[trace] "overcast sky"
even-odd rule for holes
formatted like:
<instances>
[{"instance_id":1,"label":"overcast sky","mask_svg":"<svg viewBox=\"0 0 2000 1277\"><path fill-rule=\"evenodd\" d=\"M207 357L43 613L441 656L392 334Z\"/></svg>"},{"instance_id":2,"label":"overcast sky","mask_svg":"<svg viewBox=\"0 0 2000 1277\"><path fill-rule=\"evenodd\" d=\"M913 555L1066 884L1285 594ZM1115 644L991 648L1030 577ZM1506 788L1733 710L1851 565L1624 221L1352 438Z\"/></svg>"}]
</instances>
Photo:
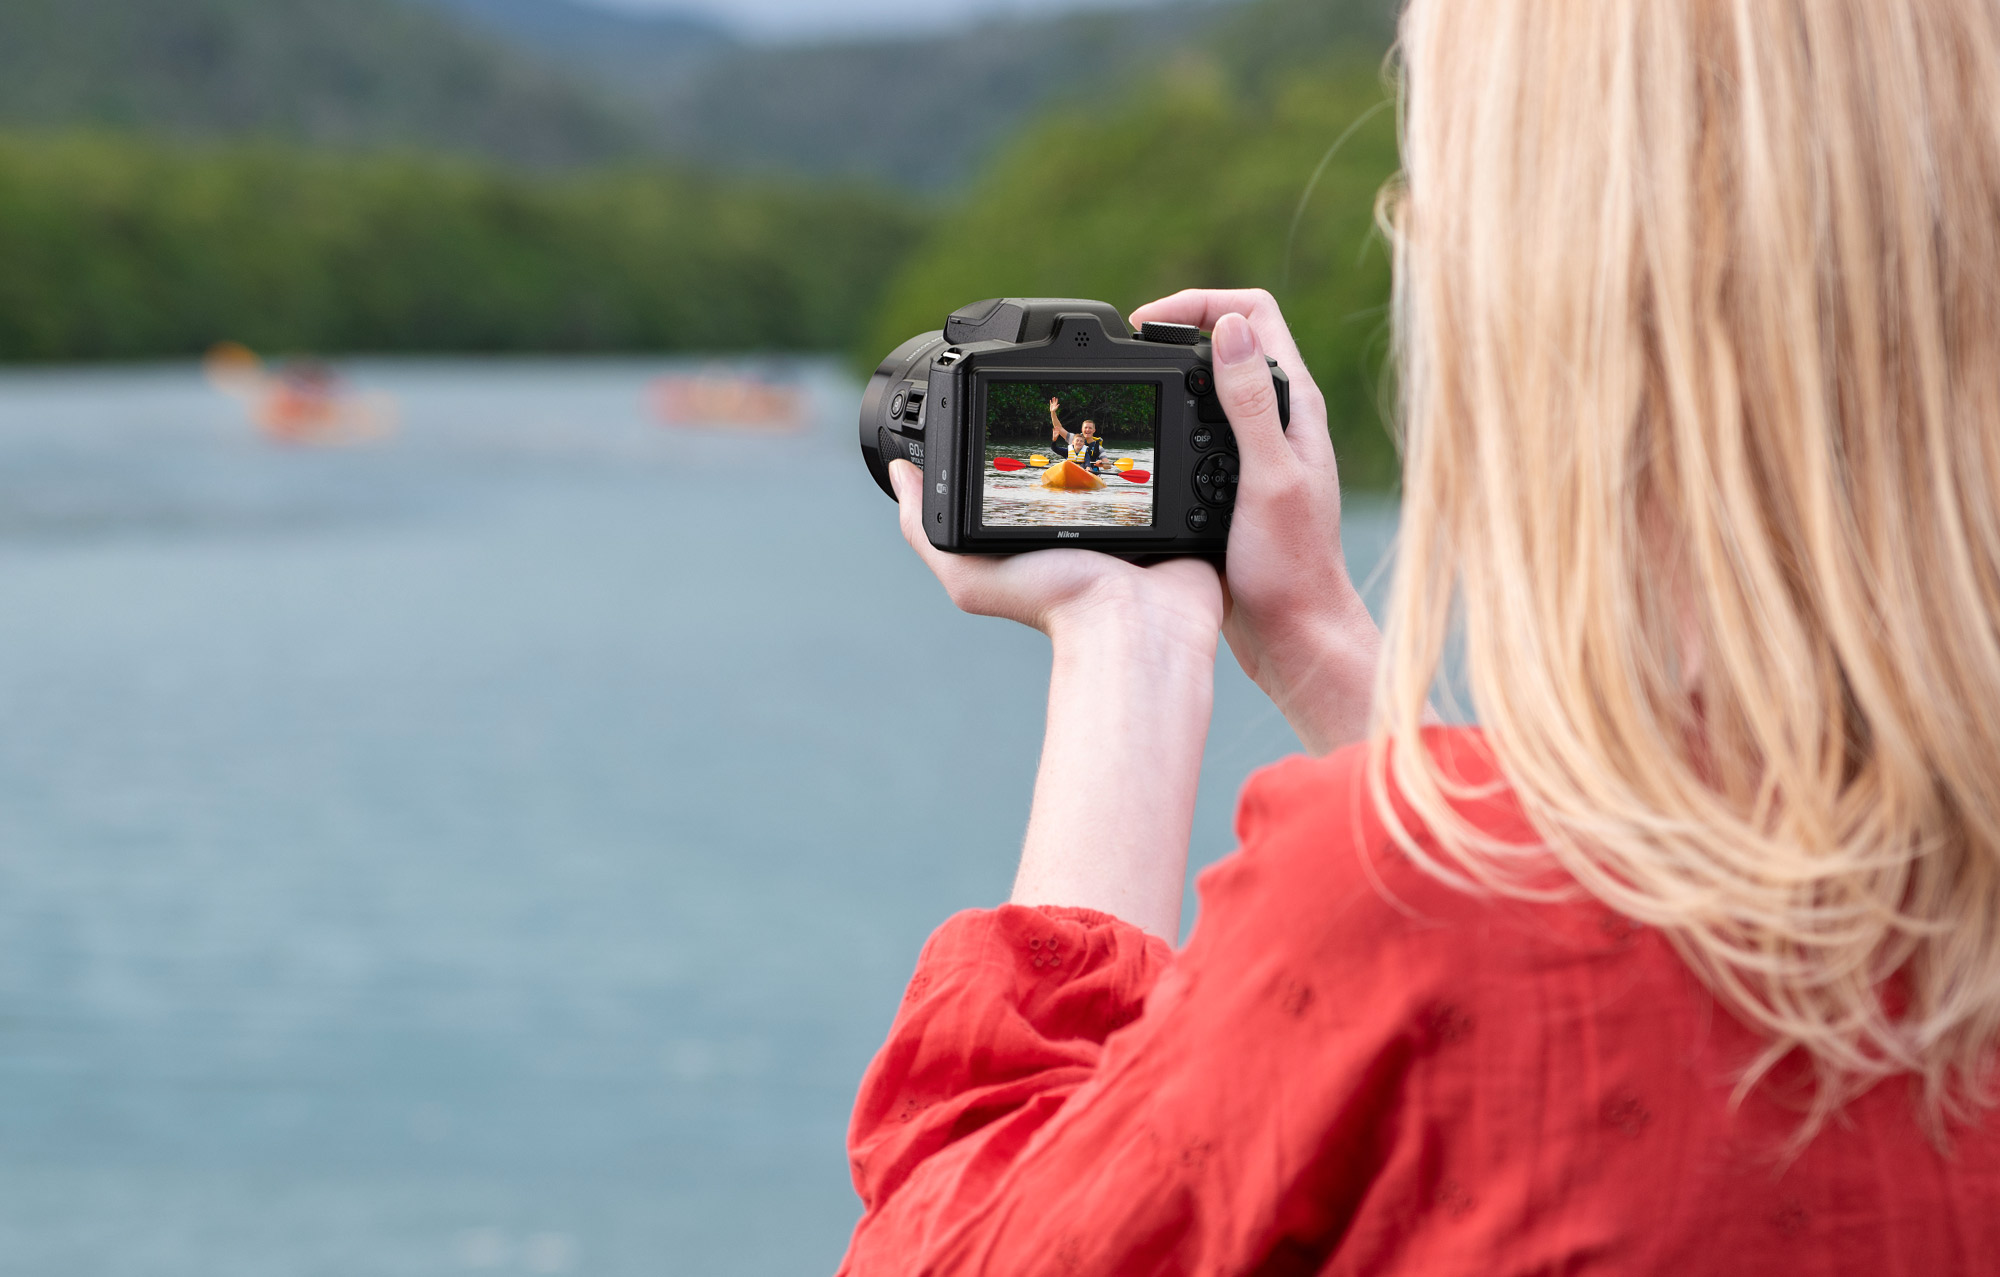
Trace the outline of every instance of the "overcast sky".
<instances>
[{"instance_id":1,"label":"overcast sky","mask_svg":"<svg viewBox=\"0 0 2000 1277\"><path fill-rule=\"evenodd\" d=\"M1132 7L1162 0L592 0L605 6L637 10L679 10L708 14L751 35L781 39L836 34L855 34L921 24L931 27L966 25L984 18L1020 14L1041 14L1091 8Z\"/></svg>"}]
</instances>

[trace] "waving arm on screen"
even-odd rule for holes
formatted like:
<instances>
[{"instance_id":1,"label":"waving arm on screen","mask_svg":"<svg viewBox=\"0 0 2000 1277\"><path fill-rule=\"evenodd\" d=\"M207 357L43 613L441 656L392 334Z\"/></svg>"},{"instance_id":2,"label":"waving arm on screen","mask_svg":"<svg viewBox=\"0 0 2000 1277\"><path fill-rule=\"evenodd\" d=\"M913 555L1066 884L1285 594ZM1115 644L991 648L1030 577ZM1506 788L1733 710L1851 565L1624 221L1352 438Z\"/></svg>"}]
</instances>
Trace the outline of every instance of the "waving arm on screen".
<instances>
[{"instance_id":1,"label":"waving arm on screen","mask_svg":"<svg viewBox=\"0 0 2000 1277\"><path fill-rule=\"evenodd\" d=\"M1059 403L1059 398L1050 398L1049 403L1049 409L1052 426L1051 442L1058 441L1067 437L1069 433L1060 421L1058 413Z\"/></svg>"}]
</instances>

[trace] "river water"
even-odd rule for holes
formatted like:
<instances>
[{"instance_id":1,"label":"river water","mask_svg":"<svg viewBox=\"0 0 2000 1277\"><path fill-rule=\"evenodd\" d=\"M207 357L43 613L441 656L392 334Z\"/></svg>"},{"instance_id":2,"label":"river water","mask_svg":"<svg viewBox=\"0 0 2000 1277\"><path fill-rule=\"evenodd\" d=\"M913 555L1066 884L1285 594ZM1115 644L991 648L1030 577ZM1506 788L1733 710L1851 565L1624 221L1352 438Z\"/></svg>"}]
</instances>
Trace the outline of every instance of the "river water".
<instances>
[{"instance_id":1,"label":"river water","mask_svg":"<svg viewBox=\"0 0 2000 1277\"><path fill-rule=\"evenodd\" d=\"M829 365L796 365L817 405L814 430L771 439L670 432L646 420L641 392L663 363L586 361L361 363L349 371L402 404L405 429L387 446L321 453L268 447L187 366L0 374L0 1273L61 1277L358 1277L475 1272L740 1275L831 1271L857 1214L841 1144L848 1104L926 933L950 912L1004 896L1035 770L1047 656L1038 635L958 614L897 538L891 506L867 479L852 441L857 386ZM1227 853L1233 793L1250 770L1295 748L1286 726L1225 657L1199 806L1195 861ZM1352 500L1347 547L1357 573L1374 567L1393 525L1387 506Z\"/></svg>"}]
</instances>

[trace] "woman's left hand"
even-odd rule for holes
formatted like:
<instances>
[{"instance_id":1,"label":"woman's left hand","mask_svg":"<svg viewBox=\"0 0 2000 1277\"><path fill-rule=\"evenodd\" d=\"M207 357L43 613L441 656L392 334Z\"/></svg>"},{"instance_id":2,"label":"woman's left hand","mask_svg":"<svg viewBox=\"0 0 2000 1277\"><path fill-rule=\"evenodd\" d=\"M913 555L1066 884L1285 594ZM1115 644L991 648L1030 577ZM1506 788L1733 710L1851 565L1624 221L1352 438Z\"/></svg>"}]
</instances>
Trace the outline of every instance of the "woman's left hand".
<instances>
[{"instance_id":1,"label":"woman's left hand","mask_svg":"<svg viewBox=\"0 0 2000 1277\"><path fill-rule=\"evenodd\" d=\"M1160 626L1212 647L1223 622L1223 595L1215 568L1201 560L1177 559L1142 568L1097 552L1066 548L1003 556L956 555L934 549L923 530L922 473L906 461L895 461L889 469L899 502L901 529L907 541L944 586L955 605L966 612L1014 620L1056 637L1058 631L1103 622L1144 622L1149 630Z\"/></svg>"},{"instance_id":2,"label":"woman's left hand","mask_svg":"<svg viewBox=\"0 0 2000 1277\"><path fill-rule=\"evenodd\" d=\"M1012 899L1015 904L1077 906L1108 912L1175 943L1201 758L1212 706L1214 664L1223 614L1223 594L1217 571L1203 560L1175 559L1144 568L1089 550L1061 548L1003 557L955 555L933 549L923 529L921 472L904 460L889 467L907 540L964 611L1014 620L1048 633L1054 647L1047 724L1032 810Z\"/></svg>"}]
</instances>

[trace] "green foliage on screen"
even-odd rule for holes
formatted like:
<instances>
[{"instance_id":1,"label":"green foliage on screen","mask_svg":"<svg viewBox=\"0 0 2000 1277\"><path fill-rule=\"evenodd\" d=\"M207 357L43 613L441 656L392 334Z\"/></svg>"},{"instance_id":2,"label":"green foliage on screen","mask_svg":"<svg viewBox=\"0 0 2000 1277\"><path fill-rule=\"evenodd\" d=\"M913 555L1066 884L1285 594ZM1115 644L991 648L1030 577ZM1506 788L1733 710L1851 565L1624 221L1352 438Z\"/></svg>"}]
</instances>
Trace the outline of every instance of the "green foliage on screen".
<instances>
[{"instance_id":1,"label":"green foliage on screen","mask_svg":"<svg viewBox=\"0 0 2000 1277\"><path fill-rule=\"evenodd\" d=\"M1059 399L1058 415L1065 429L1079 432L1085 419L1095 422L1097 436L1109 442L1150 444L1154 441L1157 418L1157 386L1152 383L1044 383L1004 382L988 385L985 432L990 440L1048 440L1052 434L1049 399Z\"/></svg>"},{"instance_id":2,"label":"green foliage on screen","mask_svg":"<svg viewBox=\"0 0 2000 1277\"><path fill-rule=\"evenodd\" d=\"M421 156L334 156L267 147L185 149L97 138L59 140L0 140L0 360L116 358L195 353L224 338L272 351L557 351L838 349L852 340L919 225L917 216L869 192L797 183L701 178L648 168L554 177Z\"/></svg>"},{"instance_id":3,"label":"green foliage on screen","mask_svg":"<svg viewBox=\"0 0 2000 1277\"><path fill-rule=\"evenodd\" d=\"M1370 488L1393 485L1397 466L1383 408L1388 349L1389 257L1373 221L1376 195L1398 167L1393 98L1373 54L1336 53L1249 86L1212 63L1179 65L1135 92L1124 110L1055 113L1018 138L899 273L860 355L870 365L906 337L939 327L950 310L995 295L1103 298L1124 310L1186 287L1265 287L1277 294L1330 411L1330 426L1346 483ZM1295 209L1324 154L1352 126L1355 130L1327 164L1287 251Z\"/></svg>"}]
</instances>

